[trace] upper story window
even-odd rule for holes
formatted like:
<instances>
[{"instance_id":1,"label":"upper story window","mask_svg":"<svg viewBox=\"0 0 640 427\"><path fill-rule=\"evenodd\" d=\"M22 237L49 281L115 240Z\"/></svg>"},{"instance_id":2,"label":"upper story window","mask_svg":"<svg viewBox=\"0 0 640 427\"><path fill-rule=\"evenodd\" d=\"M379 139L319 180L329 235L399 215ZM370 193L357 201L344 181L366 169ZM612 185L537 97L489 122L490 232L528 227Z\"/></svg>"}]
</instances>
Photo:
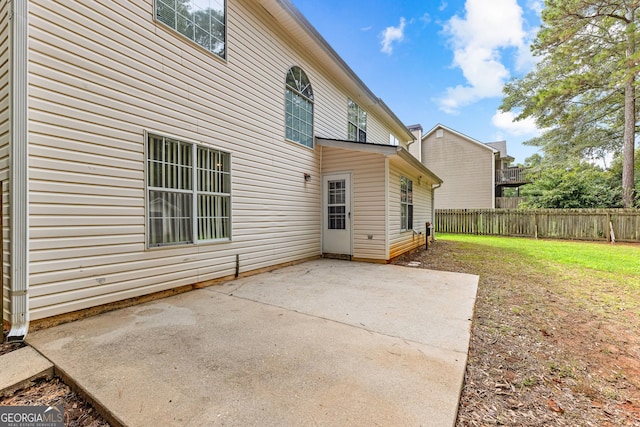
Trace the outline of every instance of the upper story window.
<instances>
[{"instance_id":1,"label":"upper story window","mask_svg":"<svg viewBox=\"0 0 640 427\"><path fill-rule=\"evenodd\" d=\"M147 196L148 246L153 247L221 240L229 240L231 236L231 155L225 152L164 136L149 134L147 142Z\"/></svg>"},{"instance_id":2,"label":"upper story window","mask_svg":"<svg viewBox=\"0 0 640 427\"><path fill-rule=\"evenodd\" d=\"M358 105L350 99L348 101L348 139L352 141L366 142L367 113Z\"/></svg>"},{"instance_id":3,"label":"upper story window","mask_svg":"<svg viewBox=\"0 0 640 427\"><path fill-rule=\"evenodd\" d=\"M313 127L314 119L313 115L314 109L312 88L309 80L305 72L299 66L294 66L288 72L286 78L286 138L311 148L313 147Z\"/></svg>"},{"instance_id":4,"label":"upper story window","mask_svg":"<svg viewBox=\"0 0 640 427\"><path fill-rule=\"evenodd\" d=\"M226 58L226 17L225 0L155 0L155 17L159 21L213 53L222 58Z\"/></svg>"}]
</instances>

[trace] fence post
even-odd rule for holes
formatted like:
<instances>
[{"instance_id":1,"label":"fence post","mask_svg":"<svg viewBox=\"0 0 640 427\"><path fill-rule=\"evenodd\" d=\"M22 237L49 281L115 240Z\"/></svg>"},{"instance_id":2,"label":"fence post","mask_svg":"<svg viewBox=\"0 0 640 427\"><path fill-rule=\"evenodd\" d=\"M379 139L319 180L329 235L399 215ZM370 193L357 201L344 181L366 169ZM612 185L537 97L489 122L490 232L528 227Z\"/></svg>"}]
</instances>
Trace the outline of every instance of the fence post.
<instances>
[{"instance_id":1,"label":"fence post","mask_svg":"<svg viewBox=\"0 0 640 427\"><path fill-rule=\"evenodd\" d=\"M610 229L611 220L611 216L609 211L607 211L606 214L606 221L604 225L606 237L606 241L609 242L611 238Z\"/></svg>"}]
</instances>

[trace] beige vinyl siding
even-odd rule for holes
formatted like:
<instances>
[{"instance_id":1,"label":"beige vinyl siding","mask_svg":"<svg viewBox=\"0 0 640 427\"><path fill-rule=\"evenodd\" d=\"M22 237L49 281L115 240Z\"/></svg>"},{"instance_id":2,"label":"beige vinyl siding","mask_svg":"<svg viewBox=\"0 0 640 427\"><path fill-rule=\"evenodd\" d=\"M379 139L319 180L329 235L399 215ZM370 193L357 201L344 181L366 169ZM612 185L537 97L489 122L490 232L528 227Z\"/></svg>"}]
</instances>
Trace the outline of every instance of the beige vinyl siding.
<instances>
[{"instance_id":1,"label":"beige vinyl siding","mask_svg":"<svg viewBox=\"0 0 640 427\"><path fill-rule=\"evenodd\" d=\"M408 168L400 159L392 159L389 163L389 225L389 258L394 258L406 252L414 249L424 244L426 236L426 222L433 223L431 199L431 183L424 178L420 181L420 173ZM413 230L402 231L401 227L400 192L400 181L402 175L413 181L413 198L414 202L413 229L422 234L414 234Z\"/></svg>"},{"instance_id":2,"label":"beige vinyl siding","mask_svg":"<svg viewBox=\"0 0 640 427\"><path fill-rule=\"evenodd\" d=\"M367 143L384 144L389 145L389 131L387 127L373 114L368 113L367 118Z\"/></svg>"},{"instance_id":3,"label":"beige vinyl siding","mask_svg":"<svg viewBox=\"0 0 640 427\"><path fill-rule=\"evenodd\" d=\"M152 0L66 2L62 3L39 0L30 3L29 103L30 161L30 303L32 320L180 286L233 275L238 254L243 272L319 255L321 250L319 149L312 150L284 139L284 100L286 71L295 64L303 68L311 80L315 101L315 134L342 139L347 134L346 95L289 35L271 25L272 18L254 1L228 1L228 58L227 63L152 21ZM232 242L148 250L145 243L145 131L174 136L232 153ZM368 248L368 242L358 246L358 251L379 256L380 248ZM375 221L369 228L377 233L381 226ZM303 178L305 172L314 177L306 184Z\"/></svg>"},{"instance_id":4,"label":"beige vinyl siding","mask_svg":"<svg viewBox=\"0 0 640 427\"><path fill-rule=\"evenodd\" d=\"M353 258L376 260L386 260L385 236L386 232L385 223L385 195L383 190L385 183L385 157L380 154L338 149L329 147L322 147L322 158L323 174L340 173L344 172L351 173L352 184ZM370 234L373 238L369 239Z\"/></svg>"},{"instance_id":5,"label":"beige vinyl siding","mask_svg":"<svg viewBox=\"0 0 640 427\"><path fill-rule=\"evenodd\" d=\"M9 319L10 310L9 285L10 281L10 251L9 191L9 182L10 172L9 168L10 136L10 43L9 33L10 29L9 22L10 3L6 1L0 4L0 174L2 205L2 229L3 251L1 271L2 277L3 319Z\"/></svg>"},{"instance_id":6,"label":"beige vinyl siding","mask_svg":"<svg viewBox=\"0 0 640 427\"><path fill-rule=\"evenodd\" d=\"M443 138L436 138L436 130L423 140L422 163L444 181L441 188L436 191L435 205L437 209L492 208L494 203L493 164L493 153L490 148L469 140L443 129Z\"/></svg>"}]
</instances>

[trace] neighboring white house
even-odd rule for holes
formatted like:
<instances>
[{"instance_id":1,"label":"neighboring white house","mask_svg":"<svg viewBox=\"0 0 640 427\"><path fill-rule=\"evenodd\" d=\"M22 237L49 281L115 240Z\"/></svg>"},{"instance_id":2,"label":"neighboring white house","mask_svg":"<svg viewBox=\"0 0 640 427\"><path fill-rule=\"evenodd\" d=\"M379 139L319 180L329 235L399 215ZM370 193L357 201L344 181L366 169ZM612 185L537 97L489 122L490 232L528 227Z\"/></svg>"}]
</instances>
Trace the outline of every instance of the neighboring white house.
<instances>
[{"instance_id":1,"label":"neighboring white house","mask_svg":"<svg viewBox=\"0 0 640 427\"><path fill-rule=\"evenodd\" d=\"M486 144L443 125L438 124L420 138L420 143L411 144L410 150L423 164L437 175L444 181L441 187L437 192L438 196L434 206L438 209L488 209L496 207L496 196L500 197L496 190L501 191L502 186L506 185L502 180L509 166L514 159L506 154L506 141L490 143Z\"/></svg>"},{"instance_id":2,"label":"neighboring white house","mask_svg":"<svg viewBox=\"0 0 640 427\"><path fill-rule=\"evenodd\" d=\"M204 286L225 279L327 254L383 263L424 243L426 221L432 221L433 187L443 182L406 150L414 138L410 130L374 95L288 0L159 0L65 1L4 1L0 7L0 176L3 194L3 322L11 324L10 340L21 340L32 321L186 286Z\"/></svg>"}]
</instances>

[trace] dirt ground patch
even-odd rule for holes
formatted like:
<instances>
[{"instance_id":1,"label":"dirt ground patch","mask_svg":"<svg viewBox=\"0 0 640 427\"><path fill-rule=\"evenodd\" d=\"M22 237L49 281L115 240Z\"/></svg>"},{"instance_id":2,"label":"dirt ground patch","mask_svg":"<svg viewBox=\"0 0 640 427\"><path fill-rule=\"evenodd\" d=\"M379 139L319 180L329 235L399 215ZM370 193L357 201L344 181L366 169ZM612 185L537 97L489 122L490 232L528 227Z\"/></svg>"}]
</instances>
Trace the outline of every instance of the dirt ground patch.
<instances>
[{"instance_id":1,"label":"dirt ground patch","mask_svg":"<svg viewBox=\"0 0 640 427\"><path fill-rule=\"evenodd\" d=\"M423 249L396 261L401 266L417 260L422 268L479 274L480 280L473 322L468 363L456 426L488 426L493 425L526 426L640 426L640 310L640 296L597 277L591 278L577 272L548 269L507 253L454 241L438 240L427 251ZM592 299L588 289L598 289ZM607 298L603 299L602 288Z\"/></svg>"}]
</instances>

